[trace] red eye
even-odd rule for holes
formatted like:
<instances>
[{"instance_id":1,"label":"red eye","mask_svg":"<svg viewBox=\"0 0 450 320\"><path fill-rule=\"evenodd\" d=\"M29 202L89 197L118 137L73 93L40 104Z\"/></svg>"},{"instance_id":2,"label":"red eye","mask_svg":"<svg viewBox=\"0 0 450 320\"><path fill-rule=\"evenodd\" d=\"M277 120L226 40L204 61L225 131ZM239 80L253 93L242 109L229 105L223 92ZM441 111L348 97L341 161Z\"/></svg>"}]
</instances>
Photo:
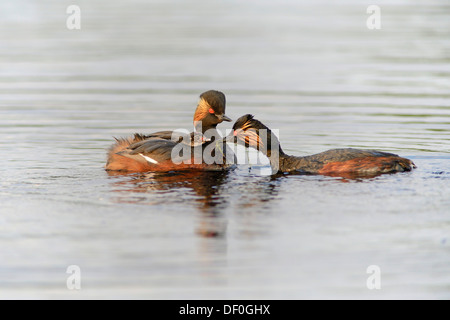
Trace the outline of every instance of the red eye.
<instances>
[{"instance_id":1,"label":"red eye","mask_svg":"<svg viewBox=\"0 0 450 320\"><path fill-rule=\"evenodd\" d=\"M208 113L214 114L215 113L213 109L211 107L208 111L210 112Z\"/></svg>"}]
</instances>

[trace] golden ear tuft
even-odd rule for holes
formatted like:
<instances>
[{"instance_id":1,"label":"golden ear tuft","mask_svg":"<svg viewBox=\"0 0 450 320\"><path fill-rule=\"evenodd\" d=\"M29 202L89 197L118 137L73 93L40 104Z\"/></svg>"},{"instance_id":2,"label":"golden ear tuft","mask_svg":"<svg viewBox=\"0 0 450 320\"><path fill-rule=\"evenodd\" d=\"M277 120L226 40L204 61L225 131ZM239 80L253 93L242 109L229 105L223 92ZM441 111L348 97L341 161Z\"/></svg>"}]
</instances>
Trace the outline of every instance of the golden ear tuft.
<instances>
[{"instance_id":1,"label":"golden ear tuft","mask_svg":"<svg viewBox=\"0 0 450 320\"><path fill-rule=\"evenodd\" d=\"M242 130L246 131L247 129L251 127L251 123L248 121L242 126Z\"/></svg>"}]
</instances>

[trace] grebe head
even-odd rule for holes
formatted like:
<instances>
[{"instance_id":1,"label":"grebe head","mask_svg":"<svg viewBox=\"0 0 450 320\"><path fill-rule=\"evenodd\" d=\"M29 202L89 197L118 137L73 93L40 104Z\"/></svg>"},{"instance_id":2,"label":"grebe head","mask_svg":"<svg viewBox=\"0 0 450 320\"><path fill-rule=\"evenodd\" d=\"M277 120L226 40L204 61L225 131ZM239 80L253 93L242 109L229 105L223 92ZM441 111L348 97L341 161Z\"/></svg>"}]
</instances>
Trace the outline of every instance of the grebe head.
<instances>
[{"instance_id":1,"label":"grebe head","mask_svg":"<svg viewBox=\"0 0 450 320\"><path fill-rule=\"evenodd\" d=\"M268 156L270 156L273 150L281 150L278 138L274 135L270 129L261 122L253 117L251 114L246 114L238 119L233 126L233 132L227 137L227 141L244 145L246 147L251 147L261 151Z\"/></svg>"},{"instance_id":2,"label":"grebe head","mask_svg":"<svg viewBox=\"0 0 450 320\"><path fill-rule=\"evenodd\" d=\"M284 155L277 137L270 129L261 122L253 117L251 114L246 114L238 119L233 126L233 132L225 138L227 142L232 142L257 149L268 157L270 162L273 174L278 173L280 166L280 156Z\"/></svg>"},{"instance_id":3,"label":"grebe head","mask_svg":"<svg viewBox=\"0 0 450 320\"><path fill-rule=\"evenodd\" d=\"M204 133L210 128L214 128L220 123L224 121L233 121L225 115L226 100L225 96L222 92L214 90L210 90L205 92L200 95L200 100L194 115L194 124L196 131Z\"/></svg>"}]
</instances>

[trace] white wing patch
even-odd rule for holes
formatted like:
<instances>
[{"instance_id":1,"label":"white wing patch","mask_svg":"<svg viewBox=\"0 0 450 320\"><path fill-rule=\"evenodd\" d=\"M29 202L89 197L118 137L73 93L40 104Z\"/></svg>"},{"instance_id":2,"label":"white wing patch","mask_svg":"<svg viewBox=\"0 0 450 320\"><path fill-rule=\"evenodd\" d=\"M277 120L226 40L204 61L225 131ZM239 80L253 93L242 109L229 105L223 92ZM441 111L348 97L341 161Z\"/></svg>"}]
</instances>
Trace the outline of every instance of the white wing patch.
<instances>
[{"instance_id":1,"label":"white wing patch","mask_svg":"<svg viewBox=\"0 0 450 320\"><path fill-rule=\"evenodd\" d=\"M141 155L147 162L155 164L159 164L157 163L159 162L149 157L144 155L141 153L138 154Z\"/></svg>"}]
</instances>

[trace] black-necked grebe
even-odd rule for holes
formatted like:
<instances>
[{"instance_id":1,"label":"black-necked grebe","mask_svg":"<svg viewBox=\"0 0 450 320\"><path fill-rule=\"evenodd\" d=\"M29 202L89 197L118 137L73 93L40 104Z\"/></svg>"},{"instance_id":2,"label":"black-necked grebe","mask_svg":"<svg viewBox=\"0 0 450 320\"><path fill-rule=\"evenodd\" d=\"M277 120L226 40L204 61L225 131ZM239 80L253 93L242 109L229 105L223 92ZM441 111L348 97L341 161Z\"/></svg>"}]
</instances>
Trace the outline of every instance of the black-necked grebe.
<instances>
[{"instance_id":1,"label":"black-necked grebe","mask_svg":"<svg viewBox=\"0 0 450 320\"><path fill-rule=\"evenodd\" d=\"M365 150L350 148L338 149L334 149L308 156L292 156L284 153L277 137L273 134L269 128L249 114L239 118L235 123L233 127L233 133L227 139L261 151L269 158L273 173L286 172L294 172L335 176L349 176L353 175L368 176L374 176L385 173L391 173L409 171L416 167L412 161L394 154L373 150Z\"/></svg>"},{"instance_id":2,"label":"black-necked grebe","mask_svg":"<svg viewBox=\"0 0 450 320\"><path fill-rule=\"evenodd\" d=\"M195 131L189 135L174 135L174 131L160 131L148 135L136 134L132 137L116 139L116 143L112 145L108 151L106 170L111 171L133 172L166 171L184 169L210 169L214 170L227 167L225 160L209 164L201 159L194 159L194 154L198 153L198 147L204 152L210 152L211 157L218 159L222 156L226 158L228 151L228 158L234 158L234 154L230 155L230 151L224 142L217 140L216 126L223 121L232 121L225 114L226 99L224 94L219 91L211 90L202 93L194 115L194 123ZM172 155L174 148L182 148L185 152L177 156L174 163Z\"/></svg>"}]
</instances>

